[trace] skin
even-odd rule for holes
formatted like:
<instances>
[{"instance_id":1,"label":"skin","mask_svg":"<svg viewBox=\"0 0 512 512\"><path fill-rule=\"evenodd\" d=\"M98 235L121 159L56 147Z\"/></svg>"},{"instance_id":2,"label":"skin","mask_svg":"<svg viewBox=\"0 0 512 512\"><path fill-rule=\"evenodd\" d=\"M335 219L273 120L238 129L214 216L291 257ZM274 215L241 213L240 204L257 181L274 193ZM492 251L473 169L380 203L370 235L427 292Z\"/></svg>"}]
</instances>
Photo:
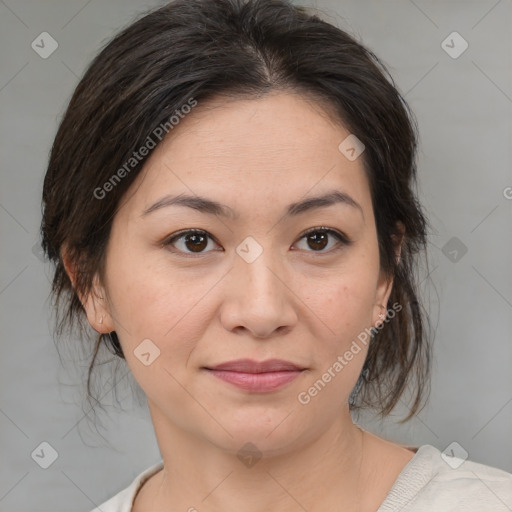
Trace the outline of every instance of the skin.
<instances>
[{"instance_id":1,"label":"skin","mask_svg":"<svg viewBox=\"0 0 512 512\"><path fill-rule=\"evenodd\" d=\"M305 406L296 397L319 379L365 328L377 325L392 288L392 280L380 272L376 229L369 187L361 157L350 162L337 148L350 132L329 119L317 104L295 94L280 92L249 100L217 101L197 106L152 153L115 216L107 251L105 283L97 280L92 294L82 299L90 324L99 332L117 332L131 372L145 393L165 467L145 483L135 499L133 511L196 509L202 511L241 510L245 512L347 510L376 511L398 475L415 453L360 429L351 420L347 401L363 366L368 347L361 343L361 351ZM278 358L298 363L307 370L281 389L267 394L249 393L211 375L204 367L239 358L262 360ZM143 211L167 194L201 195L228 205L239 214L236 219L210 215L182 206L169 206L142 216ZM315 209L288 219L282 215L289 204L333 190L345 191L362 209L340 204ZM174 233L195 227L211 235L198 254L183 238L166 247L159 243ZM332 234L319 250L302 235L306 229L323 226L342 232L354 243L344 247ZM254 238L264 251L250 264L237 254L236 249L247 236ZM133 352L144 339L150 339L161 353L149 366L144 365ZM237 458L238 451L249 441L261 452L261 459L249 468ZM66 260L67 273L73 278L73 263Z\"/></svg>"}]
</instances>

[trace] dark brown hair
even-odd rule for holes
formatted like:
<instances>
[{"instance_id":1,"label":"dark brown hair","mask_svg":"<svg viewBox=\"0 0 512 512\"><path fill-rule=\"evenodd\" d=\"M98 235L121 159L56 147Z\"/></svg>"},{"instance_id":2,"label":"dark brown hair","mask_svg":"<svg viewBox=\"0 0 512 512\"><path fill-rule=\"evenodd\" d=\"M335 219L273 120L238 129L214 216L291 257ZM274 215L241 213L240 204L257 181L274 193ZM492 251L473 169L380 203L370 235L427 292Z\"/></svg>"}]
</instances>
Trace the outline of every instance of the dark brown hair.
<instances>
[{"instance_id":1,"label":"dark brown hair","mask_svg":"<svg viewBox=\"0 0 512 512\"><path fill-rule=\"evenodd\" d=\"M410 383L414 383L412 402L406 421L416 413L430 385L431 346L424 327L428 317L418 298L417 255L426 254L426 219L413 189L416 185L417 124L414 117L383 63L354 37L304 8L283 0L177 0L141 17L114 37L93 60L75 90L61 122L52 147L43 190L42 248L55 265L52 289L58 336L77 321L81 335L91 327L84 324L84 309L78 297L91 293L94 275L104 278L105 251L113 219L124 195L141 170L151 151L118 180L103 200L93 192L104 185L161 124L165 122L193 97L200 104L219 96L257 98L271 91L293 91L315 99L328 113L364 143L363 163L369 180L378 237L381 268L395 280L388 304L400 303L402 310L372 337L364 366L350 401L351 410L372 407L384 416L390 413ZM118 357L125 358L115 332L96 337L88 370L87 389L89 397L91 373L101 344L110 348ZM63 265L62 250L65 245L77 271L75 290ZM400 221L405 229L400 262L396 262L395 243ZM86 337L92 348L91 331Z\"/></svg>"}]
</instances>

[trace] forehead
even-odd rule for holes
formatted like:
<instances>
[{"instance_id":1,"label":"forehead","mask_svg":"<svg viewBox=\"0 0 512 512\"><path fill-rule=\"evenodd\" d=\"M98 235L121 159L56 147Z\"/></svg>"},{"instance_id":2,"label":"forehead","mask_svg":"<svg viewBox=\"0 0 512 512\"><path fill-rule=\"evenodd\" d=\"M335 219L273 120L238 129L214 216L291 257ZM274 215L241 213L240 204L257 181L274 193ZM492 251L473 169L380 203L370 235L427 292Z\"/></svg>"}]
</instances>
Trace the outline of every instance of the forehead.
<instances>
[{"instance_id":1,"label":"forehead","mask_svg":"<svg viewBox=\"0 0 512 512\"><path fill-rule=\"evenodd\" d=\"M169 193L185 193L211 197L241 210L250 202L253 209L255 201L264 204L290 203L306 195L317 195L323 191L336 188L354 197L360 204L369 201L369 190L362 157L351 161L339 150L339 146L351 133L339 123L335 123L318 102L298 94L280 92L267 95L257 99L218 99L198 105L178 123L152 153L133 186L136 190L126 205L128 210L139 214L162 196Z\"/></svg>"}]
</instances>

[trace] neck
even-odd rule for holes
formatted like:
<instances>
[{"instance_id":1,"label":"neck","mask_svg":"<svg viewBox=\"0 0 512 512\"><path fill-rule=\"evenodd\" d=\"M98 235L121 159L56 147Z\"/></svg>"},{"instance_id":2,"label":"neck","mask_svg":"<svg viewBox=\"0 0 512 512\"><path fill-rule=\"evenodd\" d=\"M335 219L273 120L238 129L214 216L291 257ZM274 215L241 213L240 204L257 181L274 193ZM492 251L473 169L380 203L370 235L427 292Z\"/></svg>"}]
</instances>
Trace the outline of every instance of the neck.
<instances>
[{"instance_id":1,"label":"neck","mask_svg":"<svg viewBox=\"0 0 512 512\"><path fill-rule=\"evenodd\" d=\"M334 421L325 432L312 434L309 440L301 439L296 445L278 450L265 449L260 458L240 457L240 448L227 449L214 445L211 441L199 438L171 423L154 407L150 406L156 435L164 463L164 469L155 476L145 495L150 510L180 510L210 512L225 510L242 510L246 512L265 512L269 510L288 512L304 509L313 512L328 510L360 510L360 484L367 478L364 460L364 445L365 433L353 423L348 410ZM234 443L238 448L246 443Z\"/></svg>"}]
</instances>

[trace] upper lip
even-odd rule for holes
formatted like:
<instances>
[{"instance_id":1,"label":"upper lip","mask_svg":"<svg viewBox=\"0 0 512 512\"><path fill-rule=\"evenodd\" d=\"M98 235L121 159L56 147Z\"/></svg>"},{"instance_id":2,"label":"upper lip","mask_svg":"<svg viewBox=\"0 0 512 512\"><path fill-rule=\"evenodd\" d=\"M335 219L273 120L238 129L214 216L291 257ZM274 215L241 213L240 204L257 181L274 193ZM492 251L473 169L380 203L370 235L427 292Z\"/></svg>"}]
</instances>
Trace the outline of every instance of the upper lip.
<instances>
[{"instance_id":1,"label":"upper lip","mask_svg":"<svg viewBox=\"0 0 512 512\"><path fill-rule=\"evenodd\" d=\"M208 369L215 370L222 370L245 373L261 373L283 371L295 371L305 369L289 361L277 359L271 359L260 362L249 359L240 359L222 363L212 367L207 367Z\"/></svg>"}]
</instances>

